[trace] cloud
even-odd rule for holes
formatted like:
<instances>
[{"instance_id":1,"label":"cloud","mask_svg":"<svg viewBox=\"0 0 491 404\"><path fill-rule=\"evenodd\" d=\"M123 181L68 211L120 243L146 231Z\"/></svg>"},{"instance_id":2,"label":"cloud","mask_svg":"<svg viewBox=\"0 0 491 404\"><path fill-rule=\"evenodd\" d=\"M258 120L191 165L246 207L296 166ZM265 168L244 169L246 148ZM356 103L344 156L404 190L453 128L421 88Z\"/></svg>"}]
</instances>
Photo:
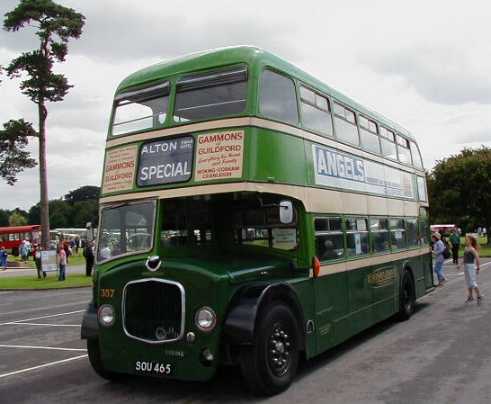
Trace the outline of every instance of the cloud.
<instances>
[{"instance_id":1,"label":"cloud","mask_svg":"<svg viewBox=\"0 0 491 404\"><path fill-rule=\"evenodd\" d=\"M448 105L456 105L465 103L486 104L491 104L491 78L487 72L491 69L490 54L484 56L480 53L476 56L472 49L463 49L457 46L442 45L438 46L429 46L423 45L380 52L374 52L360 56L360 61L368 66L378 74L403 78L408 86L414 88L422 97L431 102Z\"/></svg>"},{"instance_id":2,"label":"cloud","mask_svg":"<svg viewBox=\"0 0 491 404\"><path fill-rule=\"evenodd\" d=\"M169 7L162 8L160 2L144 4L136 9L133 2L107 2L103 8L100 3L84 3L68 1L59 2L73 8L85 15L86 22L81 39L69 41L69 53L82 55L97 60L114 63L141 58L154 58L161 60L200 50L240 44L253 44L275 51L287 56L293 56L297 54L294 47L290 47L286 39L296 31L295 25L287 24L277 20L265 19L252 10L247 13L237 13L232 17L215 5L215 13L208 5L197 7L196 12L184 13L181 6L175 10ZM28 28L15 33L0 32L0 47L18 52L38 47L32 28ZM16 2L8 0L9 5ZM5 10L13 8L4 6Z\"/></svg>"},{"instance_id":3,"label":"cloud","mask_svg":"<svg viewBox=\"0 0 491 404\"><path fill-rule=\"evenodd\" d=\"M468 133L464 133L457 141L458 144L477 143L487 143L491 142L491 127L488 127L488 128L475 131L472 131Z\"/></svg>"}]
</instances>

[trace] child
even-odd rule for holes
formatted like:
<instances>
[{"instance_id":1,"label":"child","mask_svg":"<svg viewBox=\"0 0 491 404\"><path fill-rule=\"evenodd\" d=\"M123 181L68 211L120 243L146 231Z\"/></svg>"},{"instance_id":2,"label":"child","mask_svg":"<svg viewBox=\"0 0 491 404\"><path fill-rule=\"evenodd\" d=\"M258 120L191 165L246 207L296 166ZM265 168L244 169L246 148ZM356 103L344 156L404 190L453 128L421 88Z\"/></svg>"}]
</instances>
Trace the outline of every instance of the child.
<instances>
[{"instance_id":1,"label":"child","mask_svg":"<svg viewBox=\"0 0 491 404\"><path fill-rule=\"evenodd\" d=\"M478 305L481 304L482 297L476 281L478 273L480 269L480 265L479 254L478 252L479 248L476 238L468 234L465 239L466 245L463 258L464 262L464 267L465 279L467 284L468 292L468 297L466 303L470 302L474 300L472 291L475 290Z\"/></svg>"}]
</instances>

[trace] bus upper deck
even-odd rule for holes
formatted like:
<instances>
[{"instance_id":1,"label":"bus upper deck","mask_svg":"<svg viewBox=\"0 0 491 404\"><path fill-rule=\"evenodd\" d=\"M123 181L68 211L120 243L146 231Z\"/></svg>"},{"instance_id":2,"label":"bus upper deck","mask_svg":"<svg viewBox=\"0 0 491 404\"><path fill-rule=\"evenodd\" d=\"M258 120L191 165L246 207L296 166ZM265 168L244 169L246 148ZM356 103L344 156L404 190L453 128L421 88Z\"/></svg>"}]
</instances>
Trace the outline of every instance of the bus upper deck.
<instances>
[{"instance_id":1,"label":"bus upper deck","mask_svg":"<svg viewBox=\"0 0 491 404\"><path fill-rule=\"evenodd\" d=\"M126 194L131 198L158 195L166 198L166 189L181 188L182 196L192 193L220 192L220 184L236 182L238 190L262 190L264 186L278 188L299 199L316 201L315 195L305 195L305 187L311 187L310 194L317 188L347 189L353 192L408 201L418 201L425 205L427 201L422 160L416 141L407 131L378 114L370 111L274 55L253 47L236 47L194 54L176 61L159 64L130 75L117 89L108 137L103 182L102 203L119 200L118 194Z\"/></svg>"}]
</instances>

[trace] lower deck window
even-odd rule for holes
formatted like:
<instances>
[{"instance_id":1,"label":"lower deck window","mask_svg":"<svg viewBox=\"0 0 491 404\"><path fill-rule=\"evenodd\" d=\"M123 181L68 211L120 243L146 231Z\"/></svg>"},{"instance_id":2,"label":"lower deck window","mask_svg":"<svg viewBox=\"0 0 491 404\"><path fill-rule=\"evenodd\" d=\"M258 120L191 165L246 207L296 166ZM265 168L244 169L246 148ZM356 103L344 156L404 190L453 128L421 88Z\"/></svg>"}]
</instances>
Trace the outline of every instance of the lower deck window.
<instances>
[{"instance_id":1,"label":"lower deck window","mask_svg":"<svg viewBox=\"0 0 491 404\"><path fill-rule=\"evenodd\" d=\"M384 218L371 218L370 221L371 245L371 252L377 253L386 251L390 251L390 240L388 226L388 220Z\"/></svg>"},{"instance_id":2,"label":"lower deck window","mask_svg":"<svg viewBox=\"0 0 491 404\"><path fill-rule=\"evenodd\" d=\"M347 253L348 257L352 257L357 256L368 254L368 236L367 219L365 218L352 217L346 219L346 241Z\"/></svg>"},{"instance_id":3,"label":"lower deck window","mask_svg":"<svg viewBox=\"0 0 491 404\"><path fill-rule=\"evenodd\" d=\"M391 242L393 249L402 249L407 247L406 239L405 220L403 219L390 219L389 223L390 225Z\"/></svg>"},{"instance_id":4,"label":"lower deck window","mask_svg":"<svg viewBox=\"0 0 491 404\"><path fill-rule=\"evenodd\" d=\"M344 235L342 231L342 223L340 217L324 217L324 218L315 218L315 228L316 232L315 236L316 252L318 259L322 261L342 258L344 255Z\"/></svg>"}]
</instances>

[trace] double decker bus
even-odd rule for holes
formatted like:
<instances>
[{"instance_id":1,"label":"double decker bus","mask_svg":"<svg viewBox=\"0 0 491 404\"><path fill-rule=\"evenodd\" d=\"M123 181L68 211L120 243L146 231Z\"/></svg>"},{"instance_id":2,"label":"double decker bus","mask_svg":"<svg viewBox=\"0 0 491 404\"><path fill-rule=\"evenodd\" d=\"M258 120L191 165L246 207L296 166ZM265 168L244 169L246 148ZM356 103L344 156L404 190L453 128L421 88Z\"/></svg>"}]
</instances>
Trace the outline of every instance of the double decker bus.
<instances>
[{"instance_id":1,"label":"double decker bus","mask_svg":"<svg viewBox=\"0 0 491 404\"><path fill-rule=\"evenodd\" d=\"M254 393L268 395L279 393L292 383L300 358L310 359L378 322L395 315L407 320L414 312L416 300L433 288L429 243L428 202L422 160L416 140L407 130L339 93L293 65L261 49L243 46L201 52L151 66L126 77L116 90L106 145L93 297L82 323L82 338L87 340L89 359L96 372L109 380L126 373L201 382L212 378L219 365L240 365L245 382Z\"/></svg>"},{"instance_id":2,"label":"double decker bus","mask_svg":"<svg viewBox=\"0 0 491 404\"><path fill-rule=\"evenodd\" d=\"M0 246L6 249L11 250L13 255L17 256L19 253L19 249L20 245L24 240L28 240L30 242L38 242L40 238L40 225L25 225L23 226L16 226L0 227Z\"/></svg>"}]
</instances>

